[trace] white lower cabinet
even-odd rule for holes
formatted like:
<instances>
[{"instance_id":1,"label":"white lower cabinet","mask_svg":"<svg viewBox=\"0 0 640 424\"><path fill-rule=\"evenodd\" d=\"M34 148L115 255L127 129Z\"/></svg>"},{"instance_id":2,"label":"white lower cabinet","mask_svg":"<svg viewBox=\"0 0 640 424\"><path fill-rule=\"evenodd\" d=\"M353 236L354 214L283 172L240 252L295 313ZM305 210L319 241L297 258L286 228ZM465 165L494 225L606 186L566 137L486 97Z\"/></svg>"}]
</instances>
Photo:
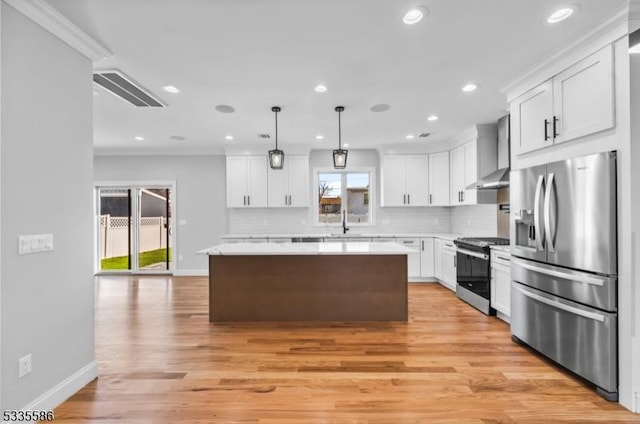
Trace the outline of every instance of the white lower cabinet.
<instances>
[{"instance_id":1,"label":"white lower cabinet","mask_svg":"<svg viewBox=\"0 0 640 424\"><path fill-rule=\"evenodd\" d=\"M421 255L420 246L420 238L396 238L396 242L401 244L407 247L415 250L415 253L407 254L407 271L409 279L419 277L421 276L420 271L421 260L420 253Z\"/></svg>"},{"instance_id":2,"label":"white lower cabinet","mask_svg":"<svg viewBox=\"0 0 640 424\"><path fill-rule=\"evenodd\" d=\"M455 292L457 282L456 273L456 247L452 240L443 240L442 257L442 278L440 279L444 286L445 286Z\"/></svg>"},{"instance_id":3,"label":"white lower cabinet","mask_svg":"<svg viewBox=\"0 0 640 424\"><path fill-rule=\"evenodd\" d=\"M434 268L434 239L430 237L420 239L420 276L423 278L430 278L434 277L435 273Z\"/></svg>"},{"instance_id":4,"label":"white lower cabinet","mask_svg":"<svg viewBox=\"0 0 640 424\"><path fill-rule=\"evenodd\" d=\"M491 306L504 316L498 315L499 317L508 320L510 313L510 291L511 287L510 266L510 253L492 248L491 255Z\"/></svg>"},{"instance_id":5,"label":"white lower cabinet","mask_svg":"<svg viewBox=\"0 0 640 424\"><path fill-rule=\"evenodd\" d=\"M434 276L438 279L442 280L442 256L443 240L435 237L434 242Z\"/></svg>"}]
</instances>

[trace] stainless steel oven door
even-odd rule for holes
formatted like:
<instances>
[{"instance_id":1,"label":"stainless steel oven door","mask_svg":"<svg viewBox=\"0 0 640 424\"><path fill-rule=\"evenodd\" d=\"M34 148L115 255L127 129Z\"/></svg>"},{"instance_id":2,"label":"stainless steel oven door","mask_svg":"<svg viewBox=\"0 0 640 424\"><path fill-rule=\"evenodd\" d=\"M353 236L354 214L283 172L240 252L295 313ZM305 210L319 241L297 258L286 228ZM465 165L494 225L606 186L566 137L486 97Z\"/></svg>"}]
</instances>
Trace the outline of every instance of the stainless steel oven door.
<instances>
[{"instance_id":1,"label":"stainless steel oven door","mask_svg":"<svg viewBox=\"0 0 640 424\"><path fill-rule=\"evenodd\" d=\"M490 277L489 273L490 269L489 255L479 252L468 250L458 246L456 263L456 272L457 284L478 295L486 299L490 299Z\"/></svg>"}]
</instances>

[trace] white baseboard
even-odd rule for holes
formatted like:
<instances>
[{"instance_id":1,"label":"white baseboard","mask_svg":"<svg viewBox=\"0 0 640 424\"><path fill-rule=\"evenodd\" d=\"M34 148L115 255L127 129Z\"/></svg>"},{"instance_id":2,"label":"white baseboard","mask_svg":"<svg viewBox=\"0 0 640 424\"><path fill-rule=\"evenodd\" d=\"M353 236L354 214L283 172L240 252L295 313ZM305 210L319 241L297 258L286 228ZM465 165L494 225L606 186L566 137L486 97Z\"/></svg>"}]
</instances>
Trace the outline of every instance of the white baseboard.
<instances>
[{"instance_id":1,"label":"white baseboard","mask_svg":"<svg viewBox=\"0 0 640 424\"><path fill-rule=\"evenodd\" d=\"M178 269L173 271L173 275L176 276L200 276L207 277L208 275L208 269Z\"/></svg>"},{"instance_id":2,"label":"white baseboard","mask_svg":"<svg viewBox=\"0 0 640 424\"><path fill-rule=\"evenodd\" d=\"M408 280L409 283L435 283L438 281L433 277L409 277Z\"/></svg>"},{"instance_id":3,"label":"white baseboard","mask_svg":"<svg viewBox=\"0 0 640 424\"><path fill-rule=\"evenodd\" d=\"M52 410L61 404L86 385L98 377L98 366L96 361L93 361L59 383L51 389L21 409L25 411L47 411ZM3 421L4 424L9 422ZM30 421L22 421L26 423Z\"/></svg>"}]
</instances>

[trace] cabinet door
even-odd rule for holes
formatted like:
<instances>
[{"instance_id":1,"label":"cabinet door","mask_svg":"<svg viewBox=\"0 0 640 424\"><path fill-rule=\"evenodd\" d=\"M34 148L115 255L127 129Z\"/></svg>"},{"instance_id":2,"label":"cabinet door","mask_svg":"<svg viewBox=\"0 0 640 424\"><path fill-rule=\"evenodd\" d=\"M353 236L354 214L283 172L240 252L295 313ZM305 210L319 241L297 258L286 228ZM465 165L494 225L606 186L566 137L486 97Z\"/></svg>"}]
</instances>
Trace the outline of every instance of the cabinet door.
<instances>
[{"instance_id":1,"label":"cabinet door","mask_svg":"<svg viewBox=\"0 0 640 424\"><path fill-rule=\"evenodd\" d=\"M285 157L284 169L275 170L270 168L268 170L268 207L284 207L288 206L289 182L289 171L288 167L290 164L289 157Z\"/></svg>"},{"instance_id":2,"label":"cabinet door","mask_svg":"<svg viewBox=\"0 0 640 424\"><path fill-rule=\"evenodd\" d=\"M268 199L268 189L267 185L268 173L268 162L266 156L247 156L247 167L248 169L247 182L248 207L267 207Z\"/></svg>"},{"instance_id":3,"label":"cabinet door","mask_svg":"<svg viewBox=\"0 0 640 424\"><path fill-rule=\"evenodd\" d=\"M415 250L415 252L407 255L407 272L409 278L414 277L420 277L420 239L414 238L399 238L395 240L401 244L407 247Z\"/></svg>"},{"instance_id":4,"label":"cabinet door","mask_svg":"<svg viewBox=\"0 0 640 424\"><path fill-rule=\"evenodd\" d=\"M493 307L497 310L508 316L510 315L510 293L511 285L510 272L508 268L500 267L492 267L492 297L491 302Z\"/></svg>"},{"instance_id":5,"label":"cabinet door","mask_svg":"<svg viewBox=\"0 0 640 424\"><path fill-rule=\"evenodd\" d=\"M474 140L464 145L464 183L462 188L463 192L463 204L477 204L477 193L476 189L467 190L466 187L475 183L478 179L478 173L477 168L478 164L477 141Z\"/></svg>"},{"instance_id":6,"label":"cabinet door","mask_svg":"<svg viewBox=\"0 0 640 424\"><path fill-rule=\"evenodd\" d=\"M442 268L443 276L442 281L446 287L454 291L455 291L457 282L456 281L456 252L451 250L443 249L442 262Z\"/></svg>"},{"instance_id":7,"label":"cabinet door","mask_svg":"<svg viewBox=\"0 0 640 424\"><path fill-rule=\"evenodd\" d=\"M247 164L246 157L242 156L229 156L226 160L226 175L227 207L245 207L247 200Z\"/></svg>"},{"instance_id":8,"label":"cabinet door","mask_svg":"<svg viewBox=\"0 0 640 424\"><path fill-rule=\"evenodd\" d=\"M434 276L440 280L443 278L442 275L442 240L437 238L434 241Z\"/></svg>"},{"instance_id":9,"label":"cabinet door","mask_svg":"<svg viewBox=\"0 0 640 424\"><path fill-rule=\"evenodd\" d=\"M420 273L421 277L434 277L434 238L422 238L420 241Z\"/></svg>"},{"instance_id":10,"label":"cabinet door","mask_svg":"<svg viewBox=\"0 0 640 424\"><path fill-rule=\"evenodd\" d=\"M411 206L428 206L428 193L429 195L428 180L429 176L428 169L428 156L424 155L425 156L407 156L405 164L406 186L407 200L407 204Z\"/></svg>"},{"instance_id":11,"label":"cabinet door","mask_svg":"<svg viewBox=\"0 0 640 424\"><path fill-rule=\"evenodd\" d=\"M461 193L464 189L464 169L465 163L464 146L459 146L451 151L450 165L451 185L450 201L451 205L457 205L462 203L462 198Z\"/></svg>"},{"instance_id":12,"label":"cabinet door","mask_svg":"<svg viewBox=\"0 0 640 424\"><path fill-rule=\"evenodd\" d=\"M553 78L554 117L556 121L554 142L558 143L567 141L612 128L614 124L614 88L613 65L613 51L612 46L608 46L591 56L579 62Z\"/></svg>"},{"instance_id":13,"label":"cabinet door","mask_svg":"<svg viewBox=\"0 0 640 424\"><path fill-rule=\"evenodd\" d=\"M309 207L309 163L308 156L291 156L285 159L285 167L288 167L288 185L289 189L288 193L289 197L288 200L289 206L298 207Z\"/></svg>"},{"instance_id":14,"label":"cabinet door","mask_svg":"<svg viewBox=\"0 0 640 424\"><path fill-rule=\"evenodd\" d=\"M434 206L446 206L450 205L450 174L449 169L450 163L449 156L449 152L446 151L429 155L429 165L428 169L429 173L429 205Z\"/></svg>"},{"instance_id":15,"label":"cabinet door","mask_svg":"<svg viewBox=\"0 0 640 424\"><path fill-rule=\"evenodd\" d=\"M512 102L510 107L511 117L511 146L516 154L522 154L553 144L552 129L553 105L552 82L547 81L519 97Z\"/></svg>"},{"instance_id":16,"label":"cabinet door","mask_svg":"<svg viewBox=\"0 0 640 424\"><path fill-rule=\"evenodd\" d=\"M406 206L406 183L405 156L386 156L383 158L382 171L382 206Z\"/></svg>"}]
</instances>

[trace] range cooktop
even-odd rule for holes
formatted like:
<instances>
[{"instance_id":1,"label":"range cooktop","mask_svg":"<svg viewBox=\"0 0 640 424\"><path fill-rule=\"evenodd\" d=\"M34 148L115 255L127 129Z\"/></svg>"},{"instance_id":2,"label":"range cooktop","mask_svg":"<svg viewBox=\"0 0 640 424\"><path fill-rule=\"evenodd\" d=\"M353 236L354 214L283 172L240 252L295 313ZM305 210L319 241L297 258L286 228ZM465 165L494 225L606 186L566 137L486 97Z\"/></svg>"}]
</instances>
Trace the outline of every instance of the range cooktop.
<instances>
[{"instance_id":1,"label":"range cooktop","mask_svg":"<svg viewBox=\"0 0 640 424\"><path fill-rule=\"evenodd\" d=\"M459 246L465 246L469 247L471 246L484 249L488 248L493 245L510 245L510 240L505 238L489 237L462 237L455 240L454 239L454 243Z\"/></svg>"}]
</instances>

